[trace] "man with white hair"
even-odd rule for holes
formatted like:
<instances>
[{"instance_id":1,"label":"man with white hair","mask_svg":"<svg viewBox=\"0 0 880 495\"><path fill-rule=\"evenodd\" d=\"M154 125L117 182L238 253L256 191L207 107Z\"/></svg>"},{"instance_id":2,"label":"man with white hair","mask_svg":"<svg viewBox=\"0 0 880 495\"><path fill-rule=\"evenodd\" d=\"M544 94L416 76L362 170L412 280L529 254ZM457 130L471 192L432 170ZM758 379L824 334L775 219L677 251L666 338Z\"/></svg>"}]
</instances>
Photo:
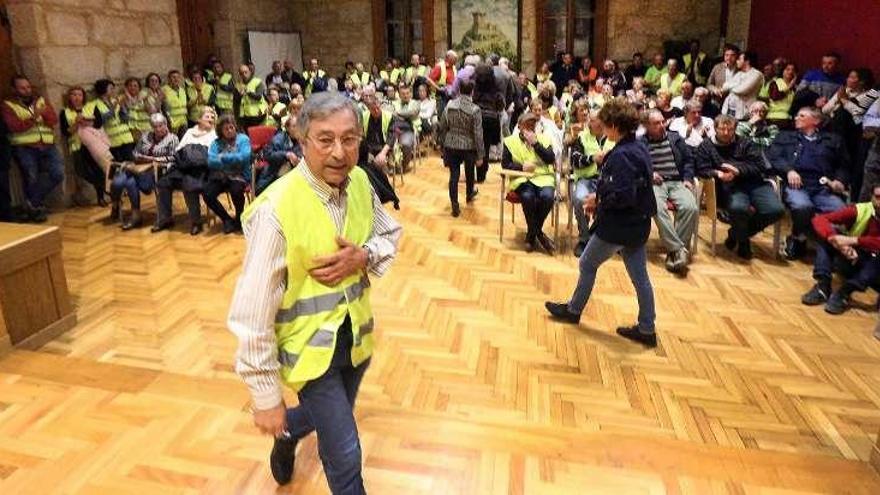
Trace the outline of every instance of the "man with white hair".
<instances>
[{"instance_id":1,"label":"man with white hair","mask_svg":"<svg viewBox=\"0 0 880 495\"><path fill-rule=\"evenodd\" d=\"M692 99L700 102L702 106L701 115L714 120L720 113L720 107L712 101L710 91L705 87L697 87L694 91L694 95Z\"/></svg>"},{"instance_id":2,"label":"man with white hair","mask_svg":"<svg viewBox=\"0 0 880 495\"><path fill-rule=\"evenodd\" d=\"M669 125L669 130L678 133L684 140L687 145L693 148L698 147L704 139L710 138L715 135L714 128L714 122L707 117L702 116L702 104L698 101L691 100L684 108L685 114L681 117L674 118Z\"/></svg>"},{"instance_id":3,"label":"man with white hair","mask_svg":"<svg viewBox=\"0 0 880 495\"><path fill-rule=\"evenodd\" d=\"M456 63L458 58L457 53L453 50L448 50L445 55L444 59L440 61L433 67L426 80L428 84L432 87L438 96L438 114L442 114L446 104L450 98L449 94L446 92L446 88L452 85L455 80L457 73Z\"/></svg>"},{"instance_id":4,"label":"man with white hair","mask_svg":"<svg viewBox=\"0 0 880 495\"><path fill-rule=\"evenodd\" d=\"M292 480L296 443L314 431L327 482L332 493L364 494L361 448L353 409L359 386L370 362L375 339L369 275L380 277L386 273L396 255L402 227L385 212L363 169L356 167L362 125L353 103L338 92L314 93L303 106L298 122L304 156L299 166L270 185L247 209L242 217L247 249L228 317L228 325L239 341L235 368L251 392L254 425L275 439L269 463L274 479L283 486ZM282 394L282 384L298 392L299 406L287 408Z\"/></svg>"}]
</instances>

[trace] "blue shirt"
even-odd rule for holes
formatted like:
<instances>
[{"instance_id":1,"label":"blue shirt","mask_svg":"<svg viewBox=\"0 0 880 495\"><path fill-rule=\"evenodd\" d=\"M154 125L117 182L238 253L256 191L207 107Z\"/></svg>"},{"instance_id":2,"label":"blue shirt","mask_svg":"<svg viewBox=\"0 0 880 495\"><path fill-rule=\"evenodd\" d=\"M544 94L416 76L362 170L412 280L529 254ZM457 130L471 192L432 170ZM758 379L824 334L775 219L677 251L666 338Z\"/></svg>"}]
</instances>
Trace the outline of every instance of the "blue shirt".
<instances>
[{"instance_id":1,"label":"blue shirt","mask_svg":"<svg viewBox=\"0 0 880 495\"><path fill-rule=\"evenodd\" d=\"M233 147L228 146L222 138L216 139L209 148L208 153L208 169L222 171L231 175L241 174L248 183L251 181L251 146L250 141L247 135L240 133L236 135L235 143Z\"/></svg>"}]
</instances>

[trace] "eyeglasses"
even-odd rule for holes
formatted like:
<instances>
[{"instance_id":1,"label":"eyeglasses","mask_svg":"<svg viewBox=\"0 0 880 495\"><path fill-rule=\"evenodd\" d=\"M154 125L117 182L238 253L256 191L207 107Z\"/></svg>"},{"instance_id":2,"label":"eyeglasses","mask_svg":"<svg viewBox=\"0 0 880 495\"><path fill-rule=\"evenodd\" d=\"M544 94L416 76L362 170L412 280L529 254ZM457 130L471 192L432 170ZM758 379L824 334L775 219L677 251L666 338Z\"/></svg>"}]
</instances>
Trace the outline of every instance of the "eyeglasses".
<instances>
[{"instance_id":1,"label":"eyeglasses","mask_svg":"<svg viewBox=\"0 0 880 495\"><path fill-rule=\"evenodd\" d=\"M319 151L325 152L331 152L334 148L335 144L338 143L344 151L350 151L356 149L359 145L361 141L361 136L357 135L350 135L338 137L326 135L315 138L311 136L306 137L316 144Z\"/></svg>"}]
</instances>

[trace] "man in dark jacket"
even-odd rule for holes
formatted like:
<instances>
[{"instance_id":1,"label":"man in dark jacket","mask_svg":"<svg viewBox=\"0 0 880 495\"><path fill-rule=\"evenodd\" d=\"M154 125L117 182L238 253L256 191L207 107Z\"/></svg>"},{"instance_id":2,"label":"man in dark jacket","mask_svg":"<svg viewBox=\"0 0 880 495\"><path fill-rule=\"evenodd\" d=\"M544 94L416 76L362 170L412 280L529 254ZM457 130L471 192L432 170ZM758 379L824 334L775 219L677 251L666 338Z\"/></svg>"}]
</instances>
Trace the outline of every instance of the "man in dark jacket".
<instances>
[{"instance_id":1,"label":"man in dark jacket","mask_svg":"<svg viewBox=\"0 0 880 495\"><path fill-rule=\"evenodd\" d=\"M716 196L720 207L726 207L731 219L731 226L724 244L728 249L735 250L738 256L749 260L752 256L750 238L781 218L784 213L784 209L773 186L765 178L766 169L760 149L750 140L736 136L735 130L737 122L733 117L722 115L715 119L716 137L704 140L697 149L696 155L697 175L704 178L714 178L716 182Z\"/></svg>"},{"instance_id":2,"label":"man in dark jacket","mask_svg":"<svg viewBox=\"0 0 880 495\"><path fill-rule=\"evenodd\" d=\"M663 114L658 110L649 110L644 120L646 133L641 139L649 150L653 168L653 189L657 205L657 213L654 218L662 240L667 249L666 266L667 270L674 273L685 274L689 260L688 246L696 228L699 212L694 193L694 162L690 148L679 134L665 129ZM666 205L670 200L675 206L674 224Z\"/></svg>"},{"instance_id":3,"label":"man in dark jacket","mask_svg":"<svg viewBox=\"0 0 880 495\"><path fill-rule=\"evenodd\" d=\"M787 131L779 134L767 151L767 156L773 167L785 180L784 201L792 213L792 233L786 240L785 255L789 260L801 258L805 252L807 236L812 231L810 222L815 212L826 213L838 210L845 205L839 195L845 192L848 181L847 173L849 161L847 150L839 136L818 129L823 117L820 111L810 106L799 110L795 118L795 131Z\"/></svg>"},{"instance_id":4,"label":"man in dark jacket","mask_svg":"<svg viewBox=\"0 0 880 495\"><path fill-rule=\"evenodd\" d=\"M850 295L856 291L863 291L880 283L880 223L877 216L880 211L880 184L873 184L870 202L849 205L830 213L816 215L812 220L812 225L818 238L816 257L814 263L813 276L817 283L802 298L802 302L807 305L817 305L825 303L825 311L831 314L842 314L849 306ZM834 265L838 260L843 267L844 283L836 292L830 292Z\"/></svg>"},{"instance_id":5,"label":"man in dark jacket","mask_svg":"<svg viewBox=\"0 0 880 495\"><path fill-rule=\"evenodd\" d=\"M296 116L290 116L285 123L285 132L276 133L263 154L268 166L259 174L256 185L256 194L258 195L267 187L278 178L282 167L287 164L291 169L298 164L302 157L302 150L297 135L297 120Z\"/></svg>"},{"instance_id":6,"label":"man in dark jacket","mask_svg":"<svg viewBox=\"0 0 880 495\"><path fill-rule=\"evenodd\" d=\"M569 81L578 79L578 69L575 65L573 55L569 52L564 52L558 62L553 65L551 79L554 83L556 87L556 98L561 97L563 91L568 85Z\"/></svg>"}]
</instances>

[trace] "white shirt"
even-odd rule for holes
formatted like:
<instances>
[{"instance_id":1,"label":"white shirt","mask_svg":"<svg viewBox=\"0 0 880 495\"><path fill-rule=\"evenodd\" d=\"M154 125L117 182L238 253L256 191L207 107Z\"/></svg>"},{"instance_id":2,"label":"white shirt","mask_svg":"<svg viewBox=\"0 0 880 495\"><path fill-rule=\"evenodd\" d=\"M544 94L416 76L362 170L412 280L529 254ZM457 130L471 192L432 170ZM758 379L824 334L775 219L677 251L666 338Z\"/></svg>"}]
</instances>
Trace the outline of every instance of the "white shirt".
<instances>
[{"instance_id":1,"label":"white shirt","mask_svg":"<svg viewBox=\"0 0 880 495\"><path fill-rule=\"evenodd\" d=\"M705 138L711 138L715 136L714 123L711 118L701 116L698 125L693 127L689 125L685 117L679 117L672 120L669 126L669 130L678 133L684 139L686 144L692 147L696 147L700 145Z\"/></svg>"}]
</instances>

